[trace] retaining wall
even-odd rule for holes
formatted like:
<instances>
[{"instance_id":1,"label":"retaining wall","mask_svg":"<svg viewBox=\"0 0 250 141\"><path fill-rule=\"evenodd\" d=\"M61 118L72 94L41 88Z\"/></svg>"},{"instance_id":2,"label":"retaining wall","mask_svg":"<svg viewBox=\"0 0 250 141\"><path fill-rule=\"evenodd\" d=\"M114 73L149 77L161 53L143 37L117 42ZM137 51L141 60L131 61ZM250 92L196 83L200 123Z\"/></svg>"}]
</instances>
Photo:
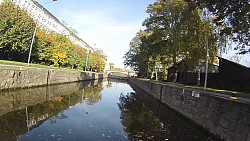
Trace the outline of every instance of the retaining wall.
<instances>
[{"instance_id":1,"label":"retaining wall","mask_svg":"<svg viewBox=\"0 0 250 141\"><path fill-rule=\"evenodd\" d=\"M102 78L106 78L106 74L101 73L87 72L83 72L67 70L47 69L42 68L28 67L24 67L8 65L1 65L0 68L0 90L18 88L30 87L37 86L47 85L65 83L70 82L74 82L86 80L92 80Z\"/></svg>"},{"instance_id":2,"label":"retaining wall","mask_svg":"<svg viewBox=\"0 0 250 141\"><path fill-rule=\"evenodd\" d=\"M128 80L154 97L189 119L216 135L228 141L250 141L250 100L245 98L239 98L236 100L231 100L228 95L226 95L193 89L188 88L169 84L163 84L143 79L129 78Z\"/></svg>"},{"instance_id":3,"label":"retaining wall","mask_svg":"<svg viewBox=\"0 0 250 141\"><path fill-rule=\"evenodd\" d=\"M1 116L9 112L18 110L22 109L26 109L24 108L27 107L35 105L39 103L45 102L56 97L62 96L65 95L69 95L73 93L83 89L86 87L93 86L98 84L102 82L103 81L96 80L92 80L94 81L85 81L63 84L56 85L52 85L48 87L46 86L36 87L28 89L15 90L9 91L1 91L0 94L0 116Z\"/></svg>"}]
</instances>

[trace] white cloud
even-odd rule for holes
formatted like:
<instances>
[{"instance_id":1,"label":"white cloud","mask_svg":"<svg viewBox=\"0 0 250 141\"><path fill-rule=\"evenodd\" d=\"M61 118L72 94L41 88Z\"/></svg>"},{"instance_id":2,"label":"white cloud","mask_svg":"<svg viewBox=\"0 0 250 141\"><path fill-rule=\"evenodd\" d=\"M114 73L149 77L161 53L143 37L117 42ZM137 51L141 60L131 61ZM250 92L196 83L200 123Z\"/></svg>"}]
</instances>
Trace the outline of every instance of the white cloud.
<instances>
[{"instance_id":1,"label":"white cloud","mask_svg":"<svg viewBox=\"0 0 250 141\"><path fill-rule=\"evenodd\" d=\"M85 40L92 45L96 44L97 45L92 47L101 48L108 57L108 62L116 63L116 67L122 67L123 69L123 57L126 52L129 48L129 43L130 41L133 37L140 27L138 23L139 22L131 24L123 25L113 25L111 26L110 24L106 25L102 24L85 30L81 32L80 37L81 37Z\"/></svg>"},{"instance_id":2,"label":"white cloud","mask_svg":"<svg viewBox=\"0 0 250 141\"><path fill-rule=\"evenodd\" d=\"M129 43L135 35L137 31L142 28L141 23L145 19L147 14L145 13L146 7L146 3L154 0L150 0L142 4L137 6L133 1L122 0L118 1L109 0L104 2L105 1L77 1L78 6L74 3L65 0L64 2L58 3L57 9L54 13L59 19L68 23L68 27L72 27L78 31L80 37L90 45L94 48L102 49L108 58L108 62L115 63L116 67L123 67L123 57L126 52L129 48Z\"/></svg>"},{"instance_id":3,"label":"white cloud","mask_svg":"<svg viewBox=\"0 0 250 141\"><path fill-rule=\"evenodd\" d=\"M136 33L141 27L142 20L136 21L128 21L125 23L121 22L117 24L112 17L107 16L107 11L103 12L99 11L100 12L88 12L83 14L79 14L72 16L69 24L74 24L74 28L79 32L79 36L94 48L97 48L102 49L107 56L108 58L108 62L110 62L115 63L116 67L120 67L123 68L123 57L126 52L129 48L129 43ZM95 46L93 45L96 44Z\"/></svg>"}]
</instances>

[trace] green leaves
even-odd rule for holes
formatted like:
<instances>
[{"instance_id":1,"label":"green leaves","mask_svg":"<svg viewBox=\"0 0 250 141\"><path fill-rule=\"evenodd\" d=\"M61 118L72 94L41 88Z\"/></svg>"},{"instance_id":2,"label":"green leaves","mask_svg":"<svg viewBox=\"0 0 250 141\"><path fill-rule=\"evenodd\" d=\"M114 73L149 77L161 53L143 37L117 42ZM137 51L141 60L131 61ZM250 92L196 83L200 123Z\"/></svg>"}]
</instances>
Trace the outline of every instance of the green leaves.
<instances>
[{"instance_id":1,"label":"green leaves","mask_svg":"<svg viewBox=\"0 0 250 141\"><path fill-rule=\"evenodd\" d=\"M87 54L87 50L83 48L78 45L72 43L66 36L62 35L42 29L37 28L35 39L31 55L31 62L37 63L45 65L52 65L56 66L73 68L78 69L82 69L85 67L94 69L98 71L104 71L105 66L106 57L102 51L98 50L88 54L90 56L87 62L87 67L86 64ZM9 60L13 60L17 61L26 62L28 57L28 54L32 38L36 24L27 12L16 5L10 1L6 1L1 3L0 4L0 54L0 59ZM76 32L72 27L71 29L71 34Z\"/></svg>"},{"instance_id":2,"label":"green leaves","mask_svg":"<svg viewBox=\"0 0 250 141\"><path fill-rule=\"evenodd\" d=\"M14 4L10 2L2 2L0 5L0 12L1 10L0 17L0 35L1 33L0 41L0 59L7 59L19 61L23 61L27 58L29 47L33 33L35 26L35 24L26 11L21 9Z\"/></svg>"},{"instance_id":3,"label":"green leaves","mask_svg":"<svg viewBox=\"0 0 250 141\"><path fill-rule=\"evenodd\" d=\"M220 34L224 36L229 36L229 39L238 43L238 45L235 49L239 49L240 53L244 54L250 52L250 38L250 30L249 26L250 16L250 11L249 0L216 0L218 1L212 0L214 1L208 0L202 0L198 2L199 1L193 0L184 0L188 2L190 6L193 6L189 9L193 10L198 8L200 9L207 8L216 18L213 19L213 24L214 22L219 29L220 27Z\"/></svg>"},{"instance_id":4,"label":"green leaves","mask_svg":"<svg viewBox=\"0 0 250 141\"><path fill-rule=\"evenodd\" d=\"M210 20L204 22L201 18L201 13L199 9L191 10L188 4L182 0L172 0L164 1L161 0L149 5L147 11L149 17L142 23L147 28L143 31L139 31L136 36L136 37L132 39L130 46L130 50L126 53L124 57L125 61L124 62L125 66L129 66L135 69L139 69L140 74L144 76L148 72L154 71L156 66L159 67L166 68L167 66L171 66L175 64L180 60L184 59L189 60L196 66L200 60L204 60L206 57L206 44L205 40L208 36L209 43L209 47L211 62L212 62L215 55L217 55L217 38L215 35L215 27L211 24Z\"/></svg>"}]
</instances>

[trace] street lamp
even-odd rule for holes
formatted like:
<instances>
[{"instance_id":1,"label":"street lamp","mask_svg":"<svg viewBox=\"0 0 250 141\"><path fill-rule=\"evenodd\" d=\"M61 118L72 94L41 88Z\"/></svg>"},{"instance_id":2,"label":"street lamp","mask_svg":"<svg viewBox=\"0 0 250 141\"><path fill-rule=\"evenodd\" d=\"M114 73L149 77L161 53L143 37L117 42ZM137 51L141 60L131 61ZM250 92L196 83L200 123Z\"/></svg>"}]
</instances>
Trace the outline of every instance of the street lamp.
<instances>
[{"instance_id":1,"label":"street lamp","mask_svg":"<svg viewBox=\"0 0 250 141\"><path fill-rule=\"evenodd\" d=\"M88 58L89 50L87 48L86 56L85 65L85 69L84 69L86 72Z\"/></svg>"},{"instance_id":2,"label":"street lamp","mask_svg":"<svg viewBox=\"0 0 250 141\"><path fill-rule=\"evenodd\" d=\"M31 44L30 47L28 59L28 63L27 66L29 66L31 53L34 40L34 39L36 32L37 28L37 24L36 24L32 38Z\"/></svg>"},{"instance_id":3,"label":"street lamp","mask_svg":"<svg viewBox=\"0 0 250 141\"><path fill-rule=\"evenodd\" d=\"M34 38L36 33L37 27L37 23L36 25L33 33L32 40L30 46L28 58L27 66L29 66L30 62L30 59L33 45L34 41ZM43 4L51 3L49 2L58 1L56 0L53 0L49 1ZM41 10L42 12L43 10L43 6Z\"/></svg>"},{"instance_id":4,"label":"street lamp","mask_svg":"<svg viewBox=\"0 0 250 141\"><path fill-rule=\"evenodd\" d=\"M208 31L206 31L206 59L205 66L206 64L205 71L205 79L204 86L204 90L206 90L207 86L208 73L208 69L209 65L208 64L209 52L208 37ZM205 26L206 30L208 30L208 23L209 25L208 21L209 23L208 9L206 8L204 12L205 12L205 23L206 21Z\"/></svg>"},{"instance_id":5,"label":"street lamp","mask_svg":"<svg viewBox=\"0 0 250 141\"><path fill-rule=\"evenodd\" d=\"M85 63L85 67L84 71L86 71L88 59L88 54L91 53L90 46L89 46L86 52L86 58ZM96 46L96 44L93 45Z\"/></svg>"}]
</instances>

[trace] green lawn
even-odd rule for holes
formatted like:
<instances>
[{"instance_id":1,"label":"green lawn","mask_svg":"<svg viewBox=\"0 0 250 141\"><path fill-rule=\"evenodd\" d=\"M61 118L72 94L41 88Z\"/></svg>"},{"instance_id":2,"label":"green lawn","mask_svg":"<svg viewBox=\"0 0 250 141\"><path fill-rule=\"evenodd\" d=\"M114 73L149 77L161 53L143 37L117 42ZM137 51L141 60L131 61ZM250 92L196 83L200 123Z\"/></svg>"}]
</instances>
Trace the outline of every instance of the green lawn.
<instances>
[{"instance_id":1,"label":"green lawn","mask_svg":"<svg viewBox=\"0 0 250 141\"><path fill-rule=\"evenodd\" d=\"M59 67L49 66L45 65L37 64L30 63L29 66L32 67L44 68L53 69L67 70L82 71L84 70L77 69L65 68ZM21 62L20 62L5 60L0 60L0 64L10 65L23 66L27 66L28 68L27 63Z\"/></svg>"},{"instance_id":2,"label":"green lawn","mask_svg":"<svg viewBox=\"0 0 250 141\"><path fill-rule=\"evenodd\" d=\"M232 95L235 96L243 97L250 98L250 93L245 92L241 92L226 90L217 89L211 88L206 88L207 91L209 91L213 92L226 94L232 96ZM188 88L193 88L203 90L205 89L203 87L193 86L184 86Z\"/></svg>"},{"instance_id":3,"label":"green lawn","mask_svg":"<svg viewBox=\"0 0 250 141\"><path fill-rule=\"evenodd\" d=\"M226 94L232 96L232 95L242 97L250 98L250 93L244 92L239 92L235 91L225 90L210 88L206 88L207 92L208 91L219 93ZM204 88L202 87L194 86L190 85L186 85L178 83L168 82L162 82L161 80L161 83L167 83L173 85L181 86L182 87L191 88L195 89L204 90Z\"/></svg>"},{"instance_id":4,"label":"green lawn","mask_svg":"<svg viewBox=\"0 0 250 141\"><path fill-rule=\"evenodd\" d=\"M0 60L0 64L11 65L26 66L27 66L27 63L21 62L12 61L6 60ZM47 65L34 64L30 63L31 68L32 67L47 68L56 68L58 67L46 66Z\"/></svg>"}]
</instances>

